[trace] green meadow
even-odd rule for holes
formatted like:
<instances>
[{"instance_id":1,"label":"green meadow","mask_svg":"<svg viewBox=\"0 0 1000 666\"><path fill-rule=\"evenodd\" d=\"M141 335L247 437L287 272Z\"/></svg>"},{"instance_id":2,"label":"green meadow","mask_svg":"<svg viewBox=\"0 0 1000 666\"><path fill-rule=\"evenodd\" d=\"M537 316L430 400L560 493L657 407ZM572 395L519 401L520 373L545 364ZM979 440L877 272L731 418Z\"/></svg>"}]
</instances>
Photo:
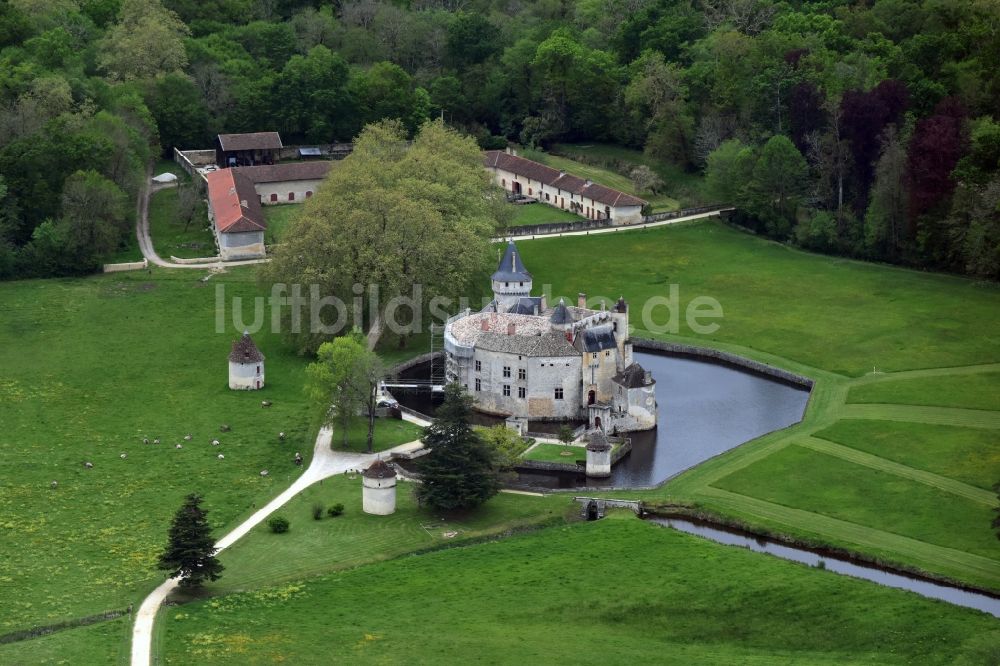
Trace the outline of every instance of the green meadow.
<instances>
[{"instance_id":1,"label":"green meadow","mask_svg":"<svg viewBox=\"0 0 1000 666\"><path fill-rule=\"evenodd\" d=\"M157 191L150 196L148 214L150 236L157 254L169 262L171 256L182 258L216 257L215 241L208 221L203 211L196 214L189 224L181 221L177 218L178 189L172 187Z\"/></svg>"},{"instance_id":2,"label":"green meadow","mask_svg":"<svg viewBox=\"0 0 1000 666\"><path fill-rule=\"evenodd\" d=\"M160 628L163 664L291 663L540 663L827 664L988 663L999 655L1000 633L994 617L767 556L719 545L638 520L630 513L613 513L603 521L551 528L504 540L371 564L304 582L294 582L161 610Z\"/></svg>"}]
</instances>

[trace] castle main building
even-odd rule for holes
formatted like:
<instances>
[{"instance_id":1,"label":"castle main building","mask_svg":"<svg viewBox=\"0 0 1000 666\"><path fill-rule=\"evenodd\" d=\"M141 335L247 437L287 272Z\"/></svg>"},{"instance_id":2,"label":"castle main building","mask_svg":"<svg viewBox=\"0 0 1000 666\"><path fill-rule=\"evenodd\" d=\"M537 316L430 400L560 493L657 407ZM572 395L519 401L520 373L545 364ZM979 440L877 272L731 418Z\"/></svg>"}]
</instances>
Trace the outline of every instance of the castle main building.
<instances>
[{"instance_id":1,"label":"castle main building","mask_svg":"<svg viewBox=\"0 0 1000 666\"><path fill-rule=\"evenodd\" d=\"M480 312L466 311L448 319L445 330L446 380L460 382L473 396L476 408L483 412L532 420L587 420L590 427L613 433L652 429L656 424L655 380L639 364L632 361L628 305L622 297L611 309L588 309L582 293L575 308L561 301L551 307L543 296L532 296L532 277L520 259L515 245L511 240L492 278L494 300Z\"/></svg>"}]
</instances>

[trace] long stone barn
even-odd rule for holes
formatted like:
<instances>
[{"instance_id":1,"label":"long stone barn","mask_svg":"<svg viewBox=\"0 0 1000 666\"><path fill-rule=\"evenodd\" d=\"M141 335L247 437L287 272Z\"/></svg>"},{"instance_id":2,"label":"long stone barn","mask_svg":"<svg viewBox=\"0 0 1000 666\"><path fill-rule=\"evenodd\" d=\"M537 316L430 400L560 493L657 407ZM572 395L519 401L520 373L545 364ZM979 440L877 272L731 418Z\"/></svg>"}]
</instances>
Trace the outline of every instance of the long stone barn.
<instances>
[{"instance_id":1,"label":"long stone barn","mask_svg":"<svg viewBox=\"0 0 1000 666\"><path fill-rule=\"evenodd\" d=\"M492 175L496 184L512 194L528 196L554 207L572 212L591 220L611 219L615 225L631 224L642 221L642 209L648 203L640 198L516 155L512 150L503 151L493 150L484 152L484 166Z\"/></svg>"}]
</instances>

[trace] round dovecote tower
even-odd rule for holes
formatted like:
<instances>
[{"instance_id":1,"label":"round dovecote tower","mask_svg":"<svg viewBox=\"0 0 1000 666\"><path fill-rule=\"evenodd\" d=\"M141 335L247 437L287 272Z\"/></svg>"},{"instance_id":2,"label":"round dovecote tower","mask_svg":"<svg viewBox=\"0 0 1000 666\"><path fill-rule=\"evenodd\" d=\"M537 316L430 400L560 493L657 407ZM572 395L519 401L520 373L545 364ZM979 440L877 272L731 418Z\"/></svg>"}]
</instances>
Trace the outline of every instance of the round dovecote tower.
<instances>
[{"instance_id":1,"label":"round dovecote tower","mask_svg":"<svg viewBox=\"0 0 1000 666\"><path fill-rule=\"evenodd\" d=\"M587 477L609 477L611 473L611 457L612 447L603 431L598 428L588 433L588 443L586 447L586 465L585 472Z\"/></svg>"},{"instance_id":2,"label":"round dovecote tower","mask_svg":"<svg viewBox=\"0 0 1000 666\"><path fill-rule=\"evenodd\" d=\"M264 357L250 338L249 333L245 331L243 335L233 343L231 352L229 356L229 388L235 390L256 390L264 387Z\"/></svg>"},{"instance_id":3,"label":"round dovecote tower","mask_svg":"<svg viewBox=\"0 0 1000 666\"><path fill-rule=\"evenodd\" d=\"M521 261L513 241L509 241L505 252L498 265L497 269L491 277L494 298L499 312L506 312L517 303L521 298L530 296L532 288L532 277Z\"/></svg>"},{"instance_id":4,"label":"round dovecote tower","mask_svg":"<svg viewBox=\"0 0 1000 666\"><path fill-rule=\"evenodd\" d=\"M394 513L396 500L396 474L392 467L380 459L378 459L362 472L363 484L363 511L368 514L381 515L388 515Z\"/></svg>"}]
</instances>

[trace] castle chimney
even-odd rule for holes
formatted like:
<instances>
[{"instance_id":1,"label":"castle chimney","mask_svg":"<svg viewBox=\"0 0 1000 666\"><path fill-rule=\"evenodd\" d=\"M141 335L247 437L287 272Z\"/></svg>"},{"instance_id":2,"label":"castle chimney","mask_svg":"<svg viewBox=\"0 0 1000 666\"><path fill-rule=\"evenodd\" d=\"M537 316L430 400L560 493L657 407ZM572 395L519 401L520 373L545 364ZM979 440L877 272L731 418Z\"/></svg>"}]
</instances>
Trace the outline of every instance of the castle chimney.
<instances>
[{"instance_id":1,"label":"castle chimney","mask_svg":"<svg viewBox=\"0 0 1000 666\"><path fill-rule=\"evenodd\" d=\"M485 332L490 330L489 320L487 318L483 318L481 321L481 330Z\"/></svg>"},{"instance_id":2,"label":"castle chimney","mask_svg":"<svg viewBox=\"0 0 1000 666\"><path fill-rule=\"evenodd\" d=\"M248 205L247 200L243 199L240 203L241 207L246 208L248 208Z\"/></svg>"},{"instance_id":3,"label":"castle chimney","mask_svg":"<svg viewBox=\"0 0 1000 666\"><path fill-rule=\"evenodd\" d=\"M507 330L507 335L511 336L515 335L516 326L515 323L511 322L512 323L508 323Z\"/></svg>"},{"instance_id":4,"label":"castle chimney","mask_svg":"<svg viewBox=\"0 0 1000 666\"><path fill-rule=\"evenodd\" d=\"M606 303L603 299L601 302L601 311L604 312L606 311Z\"/></svg>"},{"instance_id":5,"label":"castle chimney","mask_svg":"<svg viewBox=\"0 0 1000 666\"><path fill-rule=\"evenodd\" d=\"M544 312L547 308L547 299L545 294L543 293L540 298L540 311Z\"/></svg>"},{"instance_id":6,"label":"castle chimney","mask_svg":"<svg viewBox=\"0 0 1000 666\"><path fill-rule=\"evenodd\" d=\"M585 182L585 187L589 187L593 184L591 180L589 179L588 178Z\"/></svg>"},{"instance_id":7,"label":"castle chimney","mask_svg":"<svg viewBox=\"0 0 1000 666\"><path fill-rule=\"evenodd\" d=\"M505 149L505 153L509 155L512 155L510 146L507 146Z\"/></svg>"},{"instance_id":8,"label":"castle chimney","mask_svg":"<svg viewBox=\"0 0 1000 666\"><path fill-rule=\"evenodd\" d=\"M562 177L566 175L566 171L564 170L560 170L559 175L560 173L560 177Z\"/></svg>"},{"instance_id":9,"label":"castle chimney","mask_svg":"<svg viewBox=\"0 0 1000 666\"><path fill-rule=\"evenodd\" d=\"M651 371L647 370L644 373L644 383L648 385L648 384L652 383L652 380Z\"/></svg>"},{"instance_id":10,"label":"castle chimney","mask_svg":"<svg viewBox=\"0 0 1000 666\"><path fill-rule=\"evenodd\" d=\"M578 294L578 307L582 309L586 307L586 294L582 292Z\"/></svg>"}]
</instances>

